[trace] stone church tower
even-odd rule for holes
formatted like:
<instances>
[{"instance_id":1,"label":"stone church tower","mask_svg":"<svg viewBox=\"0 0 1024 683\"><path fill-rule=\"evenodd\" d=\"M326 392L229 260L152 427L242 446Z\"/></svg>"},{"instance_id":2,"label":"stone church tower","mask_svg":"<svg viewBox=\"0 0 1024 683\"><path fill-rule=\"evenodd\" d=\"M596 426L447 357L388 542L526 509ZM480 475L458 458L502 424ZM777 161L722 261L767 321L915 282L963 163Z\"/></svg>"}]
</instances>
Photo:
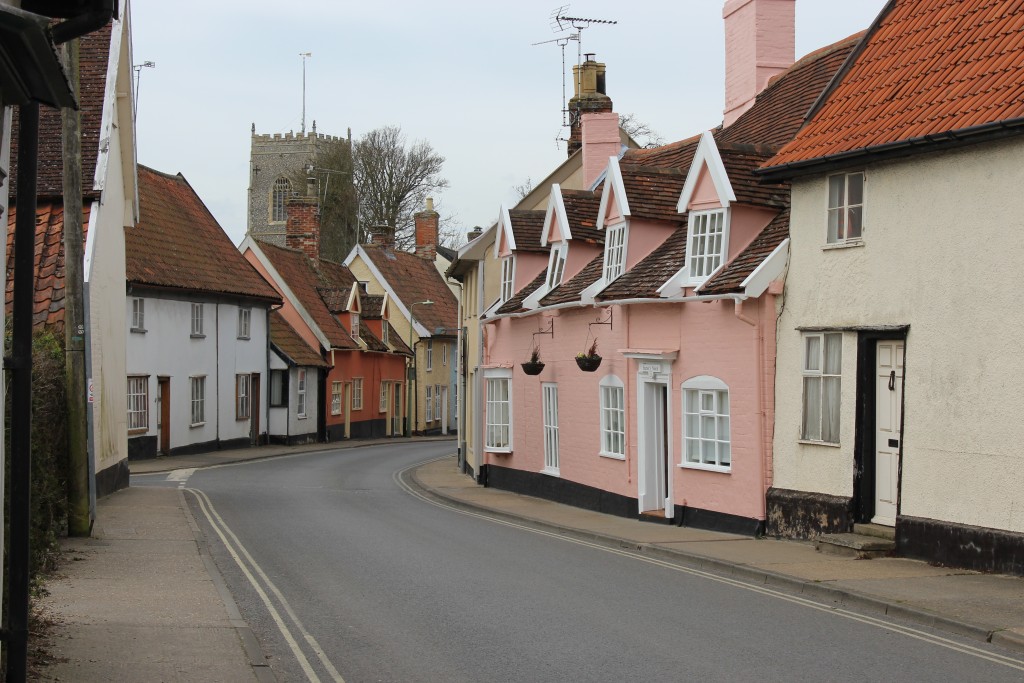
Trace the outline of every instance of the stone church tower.
<instances>
[{"instance_id":1,"label":"stone church tower","mask_svg":"<svg viewBox=\"0 0 1024 683\"><path fill-rule=\"evenodd\" d=\"M285 247L286 219L286 200L295 195L305 195L306 185L298 185L299 179L306 177L316 178L319 189L318 196L323 199L324 183L342 183L351 185L352 179L350 173L339 177L330 170L319 169L318 159L332 142L346 144L351 151L351 132L344 138L317 133L315 121L309 134L296 133L265 135L257 133L253 123L251 134L250 179L248 203L247 233L257 239Z\"/></svg>"}]
</instances>

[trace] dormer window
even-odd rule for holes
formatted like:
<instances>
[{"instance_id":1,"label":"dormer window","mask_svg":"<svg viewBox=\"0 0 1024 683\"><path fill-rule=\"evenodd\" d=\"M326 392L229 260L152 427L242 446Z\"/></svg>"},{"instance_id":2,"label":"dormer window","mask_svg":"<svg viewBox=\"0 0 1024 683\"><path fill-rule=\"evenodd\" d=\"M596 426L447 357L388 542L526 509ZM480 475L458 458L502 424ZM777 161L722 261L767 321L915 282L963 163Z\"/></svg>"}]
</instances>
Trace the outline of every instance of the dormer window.
<instances>
[{"instance_id":1,"label":"dormer window","mask_svg":"<svg viewBox=\"0 0 1024 683\"><path fill-rule=\"evenodd\" d=\"M690 212L688 224L687 262L689 277L691 282L702 282L721 266L725 254L727 224L725 208L710 211Z\"/></svg>"},{"instance_id":2,"label":"dormer window","mask_svg":"<svg viewBox=\"0 0 1024 683\"><path fill-rule=\"evenodd\" d=\"M382 322L382 334L381 338L384 344L389 344L389 325L387 321Z\"/></svg>"},{"instance_id":3,"label":"dormer window","mask_svg":"<svg viewBox=\"0 0 1024 683\"><path fill-rule=\"evenodd\" d=\"M360 332L359 328L360 324L360 316L358 312L351 312L351 332L353 338L357 338L360 336Z\"/></svg>"},{"instance_id":4,"label":"dormer window","mask_svg":"<svg viewBox=\"0 0 1024 683\"><path fill-rule=\"evenodd\" d=\"M606 283L610 283L622 274L625 268L626 240L626 226L624 222L608 228L606 232L603 276Z\"/></svg>"},{"instance_id":5,"label":"dormer window","mask_svg":"<svg viewBox=\"0 0 1024 683\"><path fill-rule=\"evenodd\" d=\"M567 244L564 242L552 245L548 269L547 288L549 291L561 284L562 276L564 271L567 251Z\"/></svg>"},{"instance_id":6,"label":"dormer window","mask_svg":"<svg viewBox=\"0 0 1024 683\"><path fill-rule=\"evenodd\" d=\"M512 255L502 259L501 282L501 301L507 301L512 298L513 292L513 274L514 264Z\"/></svg>"}]
</instances>

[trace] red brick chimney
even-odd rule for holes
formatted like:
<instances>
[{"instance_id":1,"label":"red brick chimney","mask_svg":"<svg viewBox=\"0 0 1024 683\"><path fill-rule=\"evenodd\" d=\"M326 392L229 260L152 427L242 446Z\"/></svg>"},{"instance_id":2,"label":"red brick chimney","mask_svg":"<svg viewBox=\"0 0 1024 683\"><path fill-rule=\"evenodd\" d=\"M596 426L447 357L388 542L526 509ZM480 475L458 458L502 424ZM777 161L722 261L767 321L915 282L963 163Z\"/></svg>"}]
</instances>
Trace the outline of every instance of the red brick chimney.
<instances>
[{"instance_id":1,"label":"red brick chimney","mask_svg":"<svg viewBox=\"0 0 1024 683\"><path fill-rule=\"evenodd\" d=\"M305 196L292 196L285 200L286 217L286 247L301 251L316 264L319 260L320 246L320 215L318 198L316 194L315 181L311 179Z\"/></svg>"},{"instance_id":2,"label":"red brick chimney","mask_svg":"<svg viewBox=\"0 0 1024 683\"><path fill-rule=\"evenodd\" d=\"M569 157L583 145L582 118L584 114L613 112L612 100L606 94L605 64L596 62L592 53L587 53L583 64L574 66L574 95L567 104L570 121L570 135L567 147Z\"/></svg>"},{"instance_id":3,"label":"red brick chimney","mask_svg":"<svg viewBox=\"0 0 1024 683\"><path fill-rule=\"evenodd\" d=\"M435 261L438 238L439 214L433 209L433 199L428 197L426 201L426 210L414 214L415 228L415 255L430 261Z\"/></svg>"},{"instance_id":4,"label":"red brick chimney","mask_svg":"<svg viewBox=\"0 0 1024 683\"><path fill-rule=\"evenodd\" d=\"M395 231L392 226L384 225L377 225L368 230L369 245L385 247L393 247L395 242Z\"/></svg>"},{"instance_id":5,"label":"red brick chimney","mask_svg":"<svg viewBox=\"0 0 1024 683\"><path fill-rule=\"evenodd\" d=\"M795 0L727 0L724 5L723 14L725 29L725 52L726 68L724 126L728 126L753 105L756 96L765 86L770 78L791 66L795 57Z\"/></svg>"}]
</instances>

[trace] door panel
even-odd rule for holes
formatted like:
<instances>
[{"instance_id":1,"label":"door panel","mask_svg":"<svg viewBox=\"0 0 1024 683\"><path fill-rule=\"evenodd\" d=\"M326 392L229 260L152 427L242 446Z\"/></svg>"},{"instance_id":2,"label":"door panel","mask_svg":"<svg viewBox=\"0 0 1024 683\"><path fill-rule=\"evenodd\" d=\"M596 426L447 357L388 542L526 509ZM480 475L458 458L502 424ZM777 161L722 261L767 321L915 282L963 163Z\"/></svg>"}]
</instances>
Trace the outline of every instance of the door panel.
<instances>
[{"instance_id":1,"label":"door panel","mask_svg":"<svg viewBox=\"0 0 1024 683\"><path fill-rule=\"evenodd\" d=\"M165 455L169 454L170 448L170 432L171 428L170 417L171 398L170 395L170 377L159 377L158 382L159 390L160 412L159 439L160 439L159 448L160 452Z\"/></svg>"},{"instance_id":2,"label":"door panel","mask_svg":"<svg viewBox=\"0 0 1024 683\"><path fill-rule=\"evenodd\" d=\"M877 344L876 367L875 500L875 513L872 522L891 526L895 524L897 508L900 447L902 438L901 417L903 379L903 341L882 341Z\"/></svg>"}]
</instances>

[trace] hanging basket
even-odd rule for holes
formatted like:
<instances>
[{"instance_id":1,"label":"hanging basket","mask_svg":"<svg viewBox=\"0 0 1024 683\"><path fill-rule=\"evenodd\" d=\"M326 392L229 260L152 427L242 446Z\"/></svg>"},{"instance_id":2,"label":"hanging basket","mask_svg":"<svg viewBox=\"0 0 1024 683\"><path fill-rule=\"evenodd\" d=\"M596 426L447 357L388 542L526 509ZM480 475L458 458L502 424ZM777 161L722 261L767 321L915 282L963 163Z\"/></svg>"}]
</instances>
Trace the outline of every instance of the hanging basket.
<instances>
[{"instance_id":1,"label":"hanging basket","mask_svg":"<svg viewBox=\"0 0 1024 683\"><path fill-rule=\"evenodd\" d=\"M593 372L597 370L601 364L602 358L600 355L579 355L575 357L575 359L578 366L582 371L589 372Z\"/></svg>"},{"instance_id":2,"label":"hanging basket","mask_svg":"<svg viewBox=\"0 0 1024 683\"><path fill-rule=\"evenodd\" d=\"M537 361L539 362L527 362L521 363L521 367L525 375L535 376L540 374L543 370L545 366L545 363Z\"/></svg>"}]
</instances>

